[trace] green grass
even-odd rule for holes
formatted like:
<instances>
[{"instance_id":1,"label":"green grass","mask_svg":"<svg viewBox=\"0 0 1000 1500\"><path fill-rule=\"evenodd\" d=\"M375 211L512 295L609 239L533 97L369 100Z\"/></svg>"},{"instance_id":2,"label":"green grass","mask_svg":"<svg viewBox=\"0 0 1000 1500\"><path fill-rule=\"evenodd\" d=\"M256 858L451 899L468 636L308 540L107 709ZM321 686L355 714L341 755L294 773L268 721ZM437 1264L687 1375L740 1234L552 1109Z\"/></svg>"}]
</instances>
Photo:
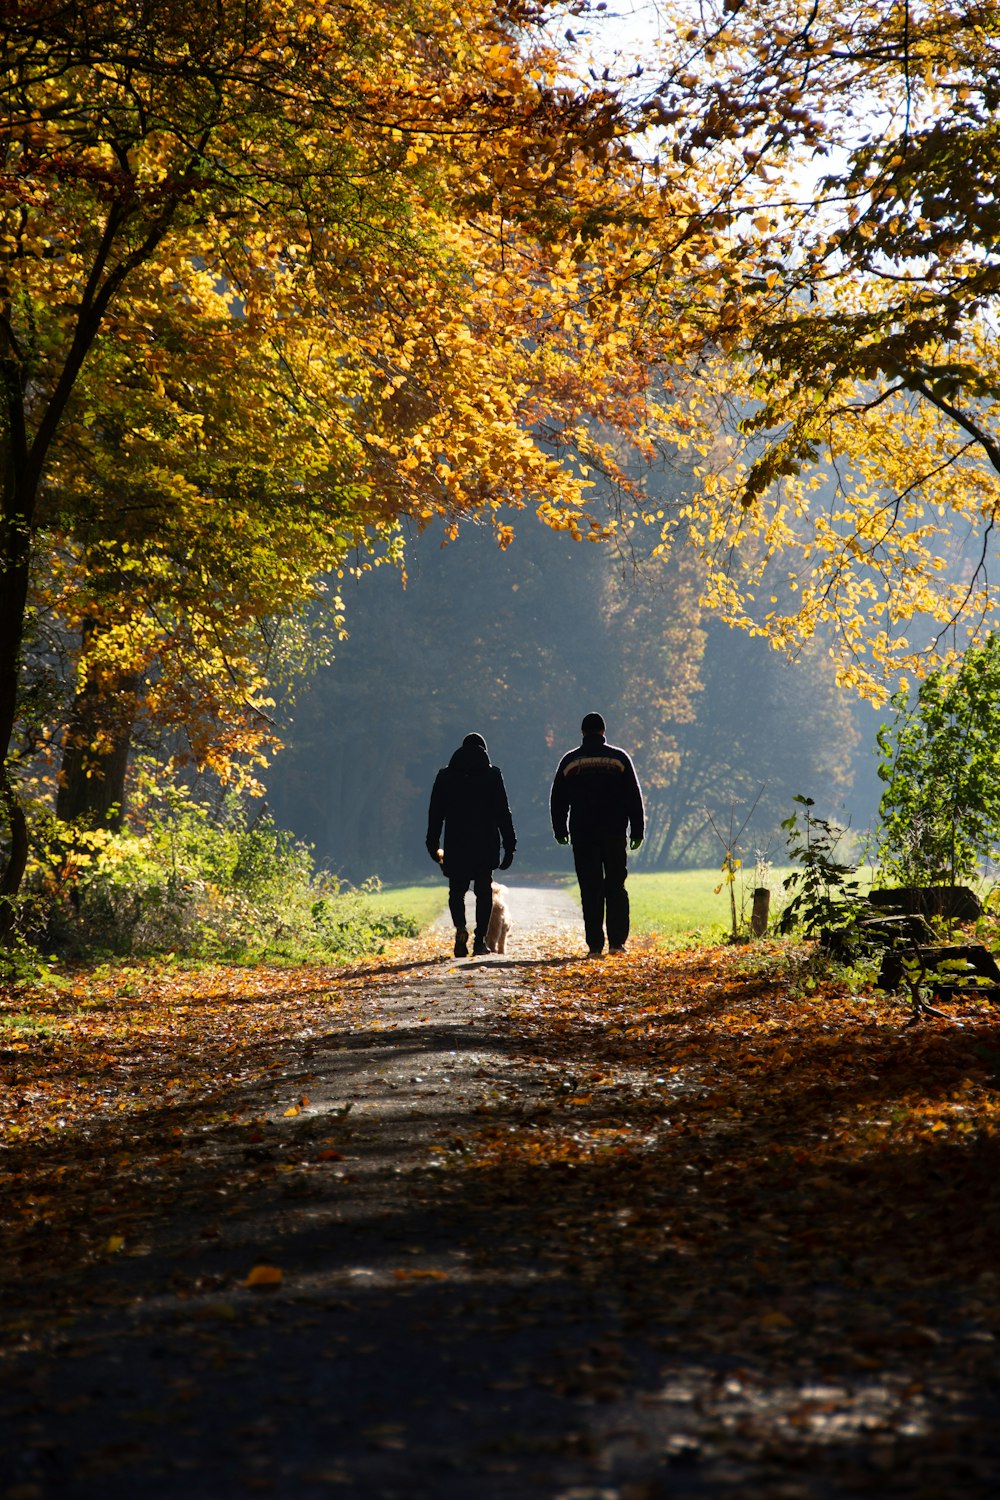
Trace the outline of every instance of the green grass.
<instances>
[{"instance_id":1,"label":"green grass","mask_svg":"<svg viewBox=\"0 0 1000 1500\"><path fill-rule=\"evenodd\" d=\"M712 868L647 874L630 873L628 881L631 911L631 926L634 933L662 934L671 937L696 934L706 939L721 938L731 932L731 911L728 887L724 886L717 894L715 889L722 880L720 869ZM744 928L748 926L752 898L753 868L737 875L735 887L737 914ZM769 877L772 922L784 896L781 884L787 870L773 869Z\"/></svg>"},{"instance_id":2,"label":"green grass","mask_svg":"<svg viewBox=\"0 0 1000 1500\"><path fill-rule=\"evenodd\" d=\"M431 882L404 886L385 886L377 893L365 893L365 902L377 912L387 914L400 914L411 919L423 929L429 926L447 909L448 886L442 878Z\"/></svg>"},{"instance_id":3,"label":"green grass","mask_svg":"<svg viewBox=\"0 0 1000 1500\"><path fill-rule=\"evenodd\" d=\"M629 873L632 932L676 936L695 934L706 939L720 939L732 930L728 890L714 891L721 882L721 872L714 868L649 874ZM378 893L364 898L379 912L405 915L424 928L441 916L447 905L447 885L443 880L405 886L386 886ZM748 926L753 876L752 868L744 876L738 876L736 884L737 911ZM780 884L787 871L774 869L770 876L773 918L784 895ZM576 882L570 878L566 885L576 894Z\"/></svg>"}]
</instances>

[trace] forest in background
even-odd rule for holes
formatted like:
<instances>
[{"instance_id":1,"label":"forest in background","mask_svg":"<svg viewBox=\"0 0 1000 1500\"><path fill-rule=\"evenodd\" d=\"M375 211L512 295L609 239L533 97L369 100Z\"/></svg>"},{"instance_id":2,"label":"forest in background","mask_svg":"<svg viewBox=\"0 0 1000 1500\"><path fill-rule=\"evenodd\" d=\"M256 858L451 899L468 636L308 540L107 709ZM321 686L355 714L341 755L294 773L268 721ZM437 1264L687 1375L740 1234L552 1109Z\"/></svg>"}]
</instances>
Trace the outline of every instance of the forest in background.
<instances>
[{"instance_id":1,"label":"forest in background","mask_svg":"<svg viewBox=\"0 0 1000 1500\"><path fill-rule=\"evenodd\" d=\"M728 627L699 609L691 557L646 560L606 547L577 543L526 520L511 547L501 552L489 529L469 527L446 546L434 530L411 540L404 579L394 567L378 568L344 591L351 634L305 686L283 730L287 745L267 774L267 803L276 820L313 845L319 861L354 882L374 874L391 880L429 873L423 838L433 775L470 730L482 732L505 777L518 835L517 870L546 871L567 863L552 841L547 808L549 785L560 755L577 742L582 713L596 707L607 719L609 739L633 753L647 802L648 841L633 861L636 868L659 869L721 863L725 850L711 824L725 834L755 809L740 848L745 862L759 849L779 863L785 853L781 824L797 792L812 795L825 813L863 833L876 810L875 732L884 715L837 688L829 654L815 647L790 662L764 641Z\"/></svg>"}]
</instances>

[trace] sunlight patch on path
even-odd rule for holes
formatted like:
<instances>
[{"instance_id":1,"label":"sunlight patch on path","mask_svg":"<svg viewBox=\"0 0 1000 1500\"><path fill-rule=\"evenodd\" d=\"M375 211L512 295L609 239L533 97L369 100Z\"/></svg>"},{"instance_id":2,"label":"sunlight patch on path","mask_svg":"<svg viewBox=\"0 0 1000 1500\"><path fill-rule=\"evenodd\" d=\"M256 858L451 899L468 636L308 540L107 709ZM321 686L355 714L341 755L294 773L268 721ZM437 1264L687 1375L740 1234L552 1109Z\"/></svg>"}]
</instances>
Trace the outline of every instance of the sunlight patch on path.
<instances>
[{"instance_id":1,"label":"sunlight patch on path","mask_svg":"<svg viewBox=\"0 0 1000 1500\"><path fill-rule=\"evenodd\" d=\"M505 958L536 957L543 953L562 953L581 949L584 945L582 918L575 887L511 885L503 885L511 921L511 932L508 938ZM432 933L450 937L454 930L446 910L432 926ZM471 892L467 898L466 908L471 921L473 913L473 900Z\"/></svg>"}]
</instances>

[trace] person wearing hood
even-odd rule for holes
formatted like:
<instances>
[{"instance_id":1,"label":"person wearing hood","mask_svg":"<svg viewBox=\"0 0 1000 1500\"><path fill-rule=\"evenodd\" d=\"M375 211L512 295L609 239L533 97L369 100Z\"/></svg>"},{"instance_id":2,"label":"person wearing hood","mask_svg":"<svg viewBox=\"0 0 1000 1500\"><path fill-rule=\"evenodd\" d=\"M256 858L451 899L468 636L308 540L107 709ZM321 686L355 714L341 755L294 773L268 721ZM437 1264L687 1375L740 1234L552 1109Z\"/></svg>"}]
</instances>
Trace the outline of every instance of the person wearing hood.
<instances>
[{"instance_id":1,"label":"person wearing hood","mask_svg":"<svg viewBox=\"0 0 1000 1500\"><path fill-rule=\"evenodd\" d=\"M644 806L638 779L631 759L624 750L606 743L604 718L598 713L588 713L582 720L582 743L562 757L550 793L550 812L554 836L559 844L571 843L580 892L588 952L594 957L604 952L606 919L609 952L623 952L629 935L629 901L627 891L627 844L636 851L644 839Z\"/></svg>"},{"instance_id":2,"label":"person wearing hood","mask_svg":"<svg viewBox=\"0 0 1000 1500\"><path fill-rule=\"evenodd\" d=\"M435 777L429 805L426 846L433 860L440 863L449 883L449 910L456 929L454 956L467 957L469 932L466 925L465 902L470 883L475 895L474 955L489 953L485 939L492 907L492 877L494 868L509 869L517 844L505 786L499 767L491 764L483 736L471 732Z\"/></svg>"}]
</instances>

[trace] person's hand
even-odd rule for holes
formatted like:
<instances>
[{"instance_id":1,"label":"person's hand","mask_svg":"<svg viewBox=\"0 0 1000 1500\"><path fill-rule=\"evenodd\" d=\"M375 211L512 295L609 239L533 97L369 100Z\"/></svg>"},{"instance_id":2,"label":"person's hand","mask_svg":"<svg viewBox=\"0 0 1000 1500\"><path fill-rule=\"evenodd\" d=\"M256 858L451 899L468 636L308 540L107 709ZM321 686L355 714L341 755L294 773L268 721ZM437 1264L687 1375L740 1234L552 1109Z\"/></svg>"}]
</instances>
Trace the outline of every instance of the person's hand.
<instances>
[{"instance_id":1,"label":"person's hand","mask_svg":"<svg viewBox=\"0 0 1000 1500\"><path fill-rule=\"evenodd\" d=\"M633 852L637 850L642 846L643 840L641 837L631 837L629 843L630 848Z\"/></svg>"},{"instance_id":2,"label":"person's hand","mask_svg":"<svg viewBox=\"0 0 1000 1500\"><path fill-rule=\"evenodd\" d=\"M503 871L509 869L513 861L514 855L514 850L504 851L504 856L499 865L499 869Z\"/></svg>"},{"instance_id":3,"label":"person's hand","mask_svg":"<svg viewBox=\"0 0 1000 1500\"><path fill-rule=\"evenodd\" d=\"M434 848L429 843L426 847L430 856L434 862L440 866L443 865L443 850L439 848Z\"/></svg>"},{"instance_id":4,"label":"person's hand","mask_svg":"<svg viewBox=\"0 0 1000 1500\"><path fill-rule=\"evenodd\" d=\"M560 845L568 845L570 841L567 833L563 835L556 835L556 842Z\"/></svg>"}]
</instances>

